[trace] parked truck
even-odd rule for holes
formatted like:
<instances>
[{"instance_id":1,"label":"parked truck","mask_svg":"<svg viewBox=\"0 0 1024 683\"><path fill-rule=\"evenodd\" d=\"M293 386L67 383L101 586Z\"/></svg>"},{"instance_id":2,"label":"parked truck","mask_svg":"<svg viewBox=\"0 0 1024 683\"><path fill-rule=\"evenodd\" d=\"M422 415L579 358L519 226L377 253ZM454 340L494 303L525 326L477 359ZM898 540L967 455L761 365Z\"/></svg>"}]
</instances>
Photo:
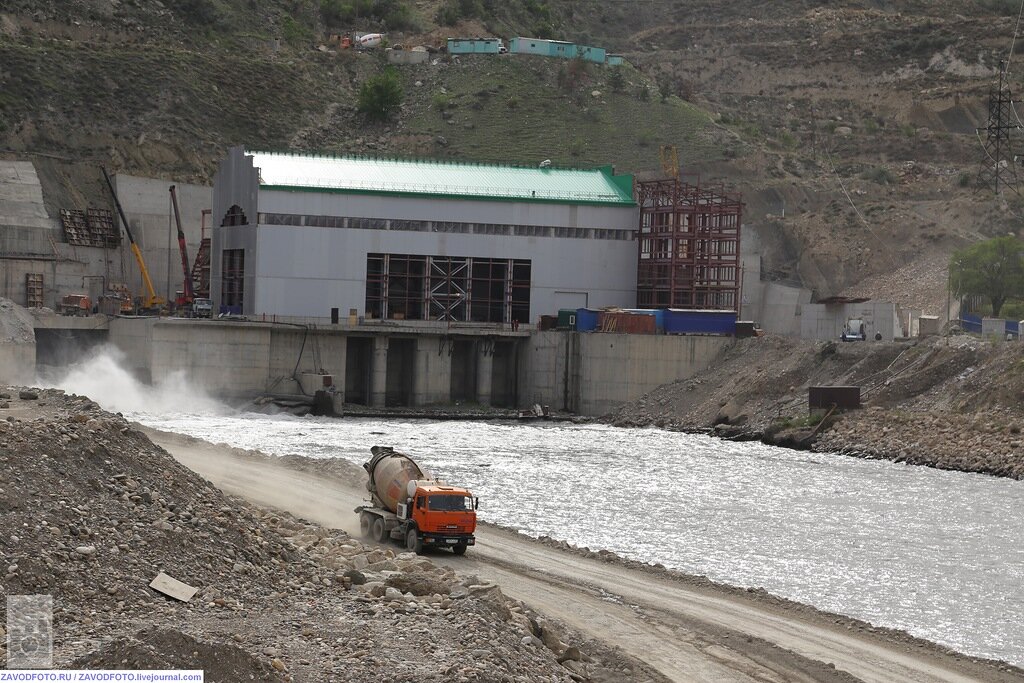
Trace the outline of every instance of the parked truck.
<instances>
[{"instance_id":1,"label":"parked truck","mask_svg":"<svg viewBox=\"0 0 1024 683\"><path fill-rule=\"evenodd\" d=\"M380 542L391 539L401 542L411 551L421 555L427 547L448 547L457 555L463 555L469 546L475 544L476 512L478 501L468 490L428 477L412 458L389 447L375 446L371 448L372 457L363 466L368 475L367 489L371 498L371 505L359 506L354 511L360 515L360 528L362 535Z\"/></svg>"}]
</instances>

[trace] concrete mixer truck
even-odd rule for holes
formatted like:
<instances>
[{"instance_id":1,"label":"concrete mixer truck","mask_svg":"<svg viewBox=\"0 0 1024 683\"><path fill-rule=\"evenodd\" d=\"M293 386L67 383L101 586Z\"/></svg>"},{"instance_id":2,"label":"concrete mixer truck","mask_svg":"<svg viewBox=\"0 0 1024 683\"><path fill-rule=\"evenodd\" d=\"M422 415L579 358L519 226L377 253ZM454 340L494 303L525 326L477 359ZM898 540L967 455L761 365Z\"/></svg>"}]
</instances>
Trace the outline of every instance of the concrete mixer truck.
<instances>
[{"instance_id":1,"label":"concrete mixer truck","mask_svg":"<svg viewBox=\"0 0 1024 683\"><path fill-rule=\"evenodd\" d=\"M463 555L469 546L475 544L476 512L478 501L466 488L451 486L441 481L429 478L409 456L395 451L391 447L375 446L371 450L372 457L363 466L368 475L367 489L370 494L372 504L358 507L354 511L360 515L360 528L362 535L380 542L391 539L401 542L411 551L421 555L426 547L448 547L457 555Z\"/></svg>"}]
</instances>

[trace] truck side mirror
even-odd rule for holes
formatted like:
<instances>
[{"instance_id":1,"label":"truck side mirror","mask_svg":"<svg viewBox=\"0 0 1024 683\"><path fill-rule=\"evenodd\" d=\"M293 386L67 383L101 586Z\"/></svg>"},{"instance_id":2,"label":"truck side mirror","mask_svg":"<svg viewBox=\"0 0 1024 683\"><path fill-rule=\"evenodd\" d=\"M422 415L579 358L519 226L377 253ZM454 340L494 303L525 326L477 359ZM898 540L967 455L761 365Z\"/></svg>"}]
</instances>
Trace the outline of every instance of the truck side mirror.
<instances>
[{"instance_id":1,"label":"truck side mirror","mask_svg":"<svg viewBox=\"0 0 1024 683\"><path fill-rule=\"evenodd\" d=\"M477 510L479 506L479 498L477 497L474 498L474 502L473 509L476 510Z\"/></svg>"}]
</instances>

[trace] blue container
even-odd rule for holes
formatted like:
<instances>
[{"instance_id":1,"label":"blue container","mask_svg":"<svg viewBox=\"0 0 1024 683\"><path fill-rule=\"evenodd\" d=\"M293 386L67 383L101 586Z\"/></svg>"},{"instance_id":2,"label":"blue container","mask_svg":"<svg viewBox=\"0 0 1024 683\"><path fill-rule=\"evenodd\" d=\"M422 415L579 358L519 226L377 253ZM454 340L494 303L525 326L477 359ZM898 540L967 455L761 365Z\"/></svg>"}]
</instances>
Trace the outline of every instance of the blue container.
<instances>
[{"instance_id":1,"label":"blue container","mask_svg":"<svg viewBox=\"0 0 1024 683\"><path fill-rule=\"evenodd\" d=\"M626 311L632 314L647 315L652 315L655 319L655 327L658 332L665 332L665 309L626 309Z\"/></svg>"},{"instance_id":2,"label":"blue container","mask_svg":"<svg viewBox=\"0 0 1024 683\"><path fill-rule=\"evenodd\" d=\"M592 332L597 330L599 319L599 311L586 308L579 308L576 312L576 330L580 332Z\"/></svg>"},{"instance_id":3,"label":"blue container","mask_svg":"<svg viewBox=\"0 0 1024 683\"><path fill-rule=\"evenodd\" d=\"M731 336L735 334L737 313L733 311L676 309L666 309L665 314L665 333L670 334L726 335Z\"/></svg>"}]
</instances>

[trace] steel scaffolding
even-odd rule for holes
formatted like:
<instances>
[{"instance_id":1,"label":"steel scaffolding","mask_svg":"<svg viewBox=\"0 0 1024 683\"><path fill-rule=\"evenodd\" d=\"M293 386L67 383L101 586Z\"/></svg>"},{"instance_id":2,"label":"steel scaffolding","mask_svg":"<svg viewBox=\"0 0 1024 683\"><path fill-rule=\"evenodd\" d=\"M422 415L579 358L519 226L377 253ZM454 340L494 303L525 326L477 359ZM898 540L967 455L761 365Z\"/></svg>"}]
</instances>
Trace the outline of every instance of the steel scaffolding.
<instances>
[{"instance_id":1,"label":"steel scaffolding","mask_svg":"<svg viewBox=\"0 0 1024 683\"><path fill-rule=\"evenodd\" d=\"M640 207L637 304L641 308L666 308L738 310L740 298L740 228L742 220L742 203L738 195L730 195L721 190L710 190L675 179L637 183L637 201Z\"/></svg>"}]
</instances>

